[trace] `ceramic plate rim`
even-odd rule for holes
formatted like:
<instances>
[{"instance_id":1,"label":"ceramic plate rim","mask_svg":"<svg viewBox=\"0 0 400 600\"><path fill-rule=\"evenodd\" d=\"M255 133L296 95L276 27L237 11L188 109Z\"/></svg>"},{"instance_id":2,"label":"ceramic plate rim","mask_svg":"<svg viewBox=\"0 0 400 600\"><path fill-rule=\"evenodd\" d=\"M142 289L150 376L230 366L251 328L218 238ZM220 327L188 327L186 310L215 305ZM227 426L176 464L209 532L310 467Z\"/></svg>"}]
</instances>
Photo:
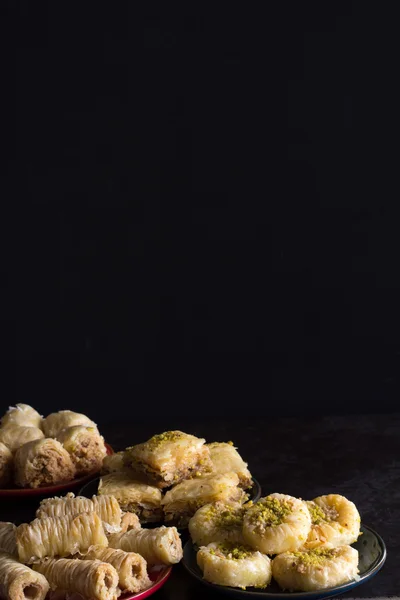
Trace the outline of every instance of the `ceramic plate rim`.
<instances>
[{"instance_id":1,"label":"ceramic plate rim","mask_svg":"<svg viewBox=\"0 0 400 600\"><path fill-rule=\"evenodd\" d=\"M221 592L227 594L235 594L243 597L252 597L262 599L279 599L286 600L290 598L297 599L308 599L317 598L319 594L324 595L328 598L334 596L344 593L364 583L380 571L386 561L387 551L385 543L383 539L374 529L367 525L362 524L361 529L366 529L375 536L379 544L381 550L381 554L373 565L368 571L361 576L359 580L354 580L338 586L324 589L306 592L281 592L283 593L242 590L239 588L231 588L227 586L219 586L205 580L188 565L185 560L186 554L193 547L193 543L190 538L184 545L182 563L187 572L193 577L203 584Z\"/></svg>"},{"instance_id":2,"label":"ceramic plate rim","mask_svg":"<svg viewBox=\"0 0 400 600\"><path fill-rule=\"evenodd\" d=\"M121 600L141 600L148 597L158 591L166 582L169 578L171 574L172 570L172 566L166 566L162 569L163 573L160 578L155 581L151 587L135 594L127 594L120 597Z\"/></svg>"},{"instance_id":3,"label":"ceramic plate rim","mask_svg":"<svg viewBox=\"0 0 400 600\"><path fill-rule=\"evenodd\" d=\"M10 488L0 489L0 497L15 497L35 495L45 495L60 491L66 490L70 487L76 487L90 482L93 478L99 474L99 469L82 477L51 486L35 488ZM105 442L108 456L114 454L114 451L111 445Z\"/></svg>"}]
</instances>

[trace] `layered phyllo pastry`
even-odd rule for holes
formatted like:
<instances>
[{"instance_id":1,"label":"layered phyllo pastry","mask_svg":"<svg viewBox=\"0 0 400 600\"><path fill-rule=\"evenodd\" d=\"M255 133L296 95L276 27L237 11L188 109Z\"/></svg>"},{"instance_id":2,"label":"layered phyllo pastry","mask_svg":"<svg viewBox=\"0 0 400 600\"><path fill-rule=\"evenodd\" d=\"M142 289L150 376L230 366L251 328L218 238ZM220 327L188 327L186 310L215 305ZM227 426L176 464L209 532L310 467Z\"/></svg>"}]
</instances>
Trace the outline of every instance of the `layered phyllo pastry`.
<instances>
[{"instance_id":1,"label":"layered phyllo pastry","mask_svg":"<svg viewBox=\"0 0 400 600\"><path fill-rule=\"evenodd\" d=\"M242 488L246 489L252 486L252 478L246 462L242 458L232 442L223 443L216 442L207 444L209 449L213 473L218 474L224 474L230 472L235 472L238 476L239 480L239 484Z\"/></svg>"},{"instance_id":2,"label":"layered phyllo pastry","mask_svg":"<svg viewBox=\"0 0 400 600\"><path fill-rule=\"evenodd\" d=\"M205 444L205 439L178 431L169 431L155 435L146 442L127 448L124 454L124 461L125 465L137 472L141 477L145 477L147 482L161 489L175 485L195 475L211 471L212 467L209 448Z\"/></svg>"},{"instance_id":3,"label":"layered phyllo pastry","mask_svg":"<svg viewBox=\"0 0 400 600\"><path fill-rule=\"evenodd\" d=\"M167 491L162 501L163 509L164 507L165 522L172 522L180 527L185 527L198 509L206 504L214 503L219 501L223 503L243 503L247 497L245 493L239 486L239 480L236 473L229 473L222 475L212 475L206 478L198 478L184 481Z\"/></svg>"},{"instance_id":4,"label":"layered phyllo pastry","mask_svg":"<svg viewBox=\"0 0 400 600\"><path fill-rule=\"evenodd\" d=\"M98 492L99 496L106 495L114 496L123 511L133 513L137 515L142 523L149 522L157 522L163 520L163 512L161 504L162 496L161 491L155 486L133 480L125 473L112 473L102 476L100 480Z\"/></svg>"}]
</instances>

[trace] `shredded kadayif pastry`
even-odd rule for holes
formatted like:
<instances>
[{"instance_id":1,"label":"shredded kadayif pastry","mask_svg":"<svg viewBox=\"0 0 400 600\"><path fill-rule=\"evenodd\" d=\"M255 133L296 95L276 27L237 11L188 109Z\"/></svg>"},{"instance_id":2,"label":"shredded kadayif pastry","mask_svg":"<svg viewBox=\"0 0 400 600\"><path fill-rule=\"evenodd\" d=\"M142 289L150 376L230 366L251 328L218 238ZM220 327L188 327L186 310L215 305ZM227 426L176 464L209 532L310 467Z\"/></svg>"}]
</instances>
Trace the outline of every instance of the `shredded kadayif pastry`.
<instances>
[{"instance_id":1,"label":"shredded kadayif pastry","mask_svg":"<svg viewBox=\"0 0 400 600\"><path fill-rule=\"evenodd\" d=\"M153 529L134 529L123 534L114 534L109 537L109 546L113 548L118 548L130 552L136 552L145 558L148 564L152 565L157 564L163 564L170 565L178 563L182 557L182 546L179 534L175 527L168 527L163 526Z\"/></svg>"},{"instance_id":2,"label":"shredded kadayif pastry","mask_svg":"<svg viewBox=\"0 0 400 600\"><path fill-rule=\"evenodd\" d=\"M54 485L61 482L73 480L75 473L75 468L69 454L57 440L49 438L29 442L18 449L15 455L14 465L15 473L15 483L20 487L29 487L34 488Z\"/></svg>"},{"instance_id":3,"label":"shredded kadayif pastry","mask_svg":"<svg viewBox=\"0 0 400 600\"><path fill-rule=\"evenodd\" d=\"M77 475L81 476L92 472L100 470L103 460L107 453L106 447L104 442L104 438L98 432L97 428L89 427L78 425L63 430L58 434L57 438L69 453L75 466Z\"/></svg>"},{"instance_id":4,"label":"shredded kadayif pastry","mask_svg":"<svg viewBox=\"0 0 400 600\"><path fill-rule=\"evenodd\" d=\"M109 563L114 566L117 571L119 578L119 586L122 591L128 591L137 593L151 586L151 582L147 573L147 564L145 558L134 552L126 552L120 549L106 548L99 546L92 546L84 558L92 560L98 560Z\"/></svg>"}]
</instances>

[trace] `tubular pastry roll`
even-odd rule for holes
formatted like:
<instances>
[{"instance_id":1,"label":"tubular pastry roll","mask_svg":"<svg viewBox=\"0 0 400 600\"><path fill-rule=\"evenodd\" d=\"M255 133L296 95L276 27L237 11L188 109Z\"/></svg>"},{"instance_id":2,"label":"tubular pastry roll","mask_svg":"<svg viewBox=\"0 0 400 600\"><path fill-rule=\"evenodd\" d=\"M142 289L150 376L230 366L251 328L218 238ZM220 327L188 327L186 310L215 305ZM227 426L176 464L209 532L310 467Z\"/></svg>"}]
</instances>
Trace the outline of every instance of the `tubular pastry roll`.
<instances>
[{"instance_id":1,"label":"tubular pastry roll","mask_svg":"<svg viewBox=\"0 0 400 600\"><path fill-rule=\"evenodd\" d=\"M245 512L243 524L243 536L246 543L265 554L277 554L288 551L295 551L304 545L311 528L311 518L305 502L291 496L275 493L261 499Z\"/></svg>"},{"instance_id":2,"label":"tubular pastry roll","mask_svg":"<svg viewBox=\"0 0 400 600\"><path fill-rule=\"evenodd\" d=\"M102 473L105 474L119 472L124 471L125 467L124 462L124 450L119 452L105 456L103 460L102 467Z\"/></svg>"},{"instance_id":3,"label":"tubular pastry roll","mask_svg":"<svg viewBox=\"0 0 400 600\"><path fill-rule=\"evenodd\" d=\"M42 425L42 417L35 409L28 405L19 403L14 407L10 407L1 420L1 427L9 426L10 424L15 425L35 427L41 429Z\"/></svg>"},{"instance_id":4,"label":"tubular pastry roll","mask_svg":"<svg viewBox=\"0 0 400 600\"><path fill-rule=\"evenodd\" d=\"M307 541L305 545L305 549L314 548L321 546L327 546L334 547L353 544L358 538L360 534L360 516L355 504L343 496L334 494L317 497L312 501L306 502L309 511L311 516L312 526Z\"/></svg>"},{"instance_id":5,"label":"tubular pastry roll","mask_svg":"<svg viewBox=\"0 0 400 600\"><path fill-rule=\"evenodd\" d=\"M65 481L69 481L73 479L75 475L75 468L69 454L57 440L49 438L31 441L18 449L15 455L14 465L15 473L15 482L17 486L35 488L53 485Z\"/></svg>"},{"instance_id":6,"label":"tubular pastry roll","mask_svg":"<svg viewBox=\"0 0 400 600\"><path fill-rule=\"evenodd\" d=\"M238 487L239 481L238 476L234 473L229 473L222 475L215 475L204 478L199 478L185 481L175 486L166 493L162 501L166 522L171 521L179 526L186 526L189 520L201 506L218 501L226 503L231 503L244 502L246 498L244 491Z\"/></svg>"},{"instance_id":7,"label":"tubular pastry roll","mask_svg":"<svg viewBox=\"0 0 400 600\"><path fill-rule=\"evenodd\" d=\"M94 511L74 517L65 516L61 517L50 517L42 519L36 519L29 524L23 524L17 527L16 534L16 539L19 558L23 563L30 563L45 557L63 557L77 553L86 553L92 545L108 546L108 541L103 528L101 519Z\"/></svg>"},{"instance_id":8,"label":"tubular pastry roll","mask_svg":"<svg viewBox=\"0 0 400 600\"><path fill-rule=\"evenodd\" d=\"M44 600L49 590L49 585L45 577L19 562L13 557L6 553L0 552L0 597L5 600Z\"/></svg>"},{"instance_id":9,"label":"tubular pastry roll","mask_svg":"<svg viewBox=\"0 0 400 600\"><path fill-rule=\"evenodd\" d=\"M12 454L10 450L4 443L0 442L0 488L4 488L9 484L12 479L13 471L13 458Z\"/></svg>"},{"instance_id":10,"label":"tubular pastry roll","mask_svg":"<svg viewBox=\"0 0 400 600\"><path fill-rule=\"evenodd\" d=\"M271 563L269 558L259 552L247 547L229 544L211 543L209 545L201 547L197 554L197 563L203 573L204 579L214 584L245 589L247 587L265 588L271 582Z\"/></svg>"},{"instance_id":11,"label":"tubular pastry roll","mask_svg":"<svg viewBox=\"0 0 400 600\"><path fill-rule=\"evenodd\" d=\"M141 525L139 519L137 515L131 512L126 512L122 514L121 523L121 533L126 533L126 532L131 530L132 529L140 529Z\"/></svg>"},{"instance_id":12,"label":"tubular pastry roll","mask_svg":"<svg viewBox=\"0 0 400 600\"><path fill-rule=\"evenodd\" d=\"M245 510L242 504L235 504L229 505L222 502L216 502L211 504L207 504L198 509L194 515L190 520L188 526L191 538L197 546L205 546L213 542L226 543L244 544L242 532L243 520Z\"/></svg>"},{"instance_id":13,"label":"tubular pastry roll","mask_svg":"<svg viewBox=\"0 0 400 600\"><path fill-rule=\"evenodd\" d=\"M0 551L7 553L14 556L18 556L15 533L16 531L16 527L13 523L7 522L0 522Z\"/></svg>"},{"instance_id":14,"label":"tubular pastry roll","mask_svg":"<svg viewBox=\"0 0 400 600\"><path fill-rule=\"evenodd\" d=\"M151 586L151 582L147 573L147 564L145 558L134 552L127 552L118 549L106 548L99 546L93 546L86 555L84 559L95 560L99 560L111 564L117 571L119 579L119 587L123 592L127 591L137 593Z\"/></svg>"},{"instance_id":15,"label":"tubular pastry roll","mask_svg":"<svg viewBox=\"0 0 400 600\"><path fill-rule=\"evenodd\" d=\"M135 529L123 534L114 534L109 537L109 547L121 549L127 552L135 552L143 556L149 565L161 564L170 565L178 563L182 557L182 546L179 534L175 527L168 527L163 526L153 529Z\"/></svg>"},{"instance_id":16,"label":"tubular pastry roll","mask_svg":"<svg viewBox=\"0 0 400 600\"><path fill-rule=\"evenodd\" d=\"M94 512L98 514L108 532L117 532L121 530L121 525L122 511L116 499L112 496L94 496L90 499L82 496L75 497L73 493L69 493L65 497L44 499L36 512L36 518L43 518L68 516L73 517L83 513L87 513Z\"/></svg>"},{"instance_id":17,"label":"tubular pastry roll","mask_svg":"<svg viewBox=\"0 0 400 600\"><path fill-rule=\"evenodd\" d=\"M162 496L160 489L150 485L130 479L126 473L111 473L101 477L98 490L98 495L111 495L116 498L123 511L130 512L137 514L141 522L156 522L163 519L163 512L161 504Z\"/></svg>"},{"instance_id":18,"label":"tubular pastry roll","mask_svg":"<svg viewBox=\"0 0 400 600\"><path fill-rule=\"evenodd\" d=\"M75 426L80 426L91 427L97 430L97 425L85 415L68 410L65 410L56 412L49 415L42 421L43 429L46 437L56 438L60 434L62 430Z\"/></svg>"},{"instance_id":19,"label":"tubular pastry roll","mask_svg":"<svg viewBox=\"0 0 400 600\"><path fill-rule=\"evenodd\" d=\"M318 548L310 550L295 552L287 552L277 555L272 562L272 575L282 589L293 591L310 591L321 590L343 584L358 578L358 551L348 545L335 548Z\"/></svg>"},{"instance_id":20,"label":"tubular pastry roll","mask_svg":"<svg viewBox=\"0 0 400 600\"><path fill-rule=\"evenodd\" d=\"M212 463L212 468L213 474L224 474L230 472L234 472L238 475L240 487L246 489L252 486L252 477L247 464L242 458L232 442L222 443L215 442L207 445L209 449Z\"/></svg>"},{"instance_id":21,"label":"tubular pastry roll","mask_svg":"<svg viewBox=\"0 0 400 600\"><path fill-rule=\"evenodd\" d=\"M144 443L139 444L126 449L124 455L124 463L145 478L148 483L156 486L161 489L178 483L198 473L210 472L212 467L209 450L205 445L205 440L179 431L168 431L161 434L157 434Z\"/></svg>"},{"instance_id":22,"label":"tubular pastry roll","mask_svg":"<svg viewBox=\"0 0 400 600\"><path fill-rule=\"evenodd\" d=\"M34 440L39 440L45 438L42 430L36 427L15 425L14 424L10 424L0 429L0 442L7 446L12 453L14 453L25 444Z\"/></svg>"},{"instance_id":23,"label":"tubular pastry roll","mask_svg":"<svg viewBox=\"0 0 400 600\"><path fill-rule=\"evenodd\" d=\"M58 434L57 438L69 453L75 466L77 475L84 475L95 471L99 471L107 452L103 437L99 433L96 428L77 425L63 430Z\"/></svg>"},{"instance_id":24,"label":"tubular pastry roll","mask_svg":"<svg viewBox=\"0 0 400 600\"><path fill-rule=\"evenodd\" d=\"M52 589L62 589L69 593L80 593L83 597L98 600L115 600L120 595L120 591L118 587L118 573L112 565L106 562L88 560L70 559L58 559L48 558L33 565L34 570L44 575L48 581Z\"/></svg>"}]
</instances>

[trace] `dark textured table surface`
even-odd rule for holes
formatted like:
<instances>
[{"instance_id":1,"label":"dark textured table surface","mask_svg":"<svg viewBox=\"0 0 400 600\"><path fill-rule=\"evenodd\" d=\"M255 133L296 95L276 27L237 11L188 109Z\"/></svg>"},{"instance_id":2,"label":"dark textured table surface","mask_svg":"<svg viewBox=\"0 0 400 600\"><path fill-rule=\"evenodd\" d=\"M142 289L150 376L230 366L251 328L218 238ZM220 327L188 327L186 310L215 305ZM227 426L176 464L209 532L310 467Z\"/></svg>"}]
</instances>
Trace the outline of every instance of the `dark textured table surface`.
<instances>
[{"instance_id":1,"label":"dark textured table surface","mask_svg":"<svg viewBox=\"0 0 400 600\"><path fill-rule=\"evenodd\" d=\"M325 493L340 493L354 501L360 510L362 521L380 533L387 545L388 555L384 568L371 580L341 597L365 597L392 596L400 593L400 414L309 418L274 418L269 421L253 419L199 422L195 425L177 421L140 424L99 424L107 441L117 450L145 439L157 432L168 429L177 428L205 437L209 441L224 441L233 440L248 463L253 474L261 484L264 495L273 492L280 492L309 499ZM157 594L158 600L198 600L206 598L223 598L221 594L212 592L190 577L179 564L174 570L169 581ZM19 522L33 518L38 500L19 502L1 499L0 520L12 520Z\"/></svg>"}]
</instances>

